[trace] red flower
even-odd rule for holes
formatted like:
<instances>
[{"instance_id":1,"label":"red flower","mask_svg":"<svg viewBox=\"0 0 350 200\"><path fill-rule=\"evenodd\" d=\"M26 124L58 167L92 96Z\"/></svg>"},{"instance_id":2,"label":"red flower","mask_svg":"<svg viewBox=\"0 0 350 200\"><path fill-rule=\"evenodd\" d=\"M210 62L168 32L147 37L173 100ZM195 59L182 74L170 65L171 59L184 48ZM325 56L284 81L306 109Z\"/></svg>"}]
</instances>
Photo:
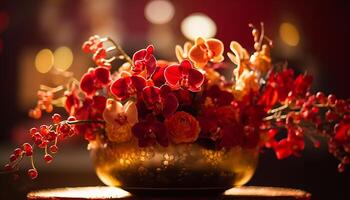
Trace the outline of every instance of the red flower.
<instances>
[{"instance_id":1,"label":"red flower","mask_svg":"<svg viewBox=\"0 0 350 200\"><path fill-rule=\"evenodd\" d=\"M85 92L88 96L94 95L95 92L99 89L104 88L102 87L109 84L111 80L110 76L110 72L108 68L102 67L97 67L95 68L90 70L85 74L83 76L80 82L80 86L81 90Z\"/></svg>"},{"instance_id":2,"label":"red flower","mask_svg":"<svg viewBox=\"0 0 350 200\"><path fill-rule=\"evenodd\" d=\"M65 108L67 112L71 115L74 115L76 111L80 104L79 98L77 94L76 90L74 90L70 92L65 92L66 99L65 104Z\"/></svg>"},{"instance_id":3,"label":"red flower","mask_svg":"<svg viewBox=\"0 0 350 200\"><path fill-rule=\"evenodd\" d=\"M291 69L286 69L282 71L277 73L271 72L267 80L266 87L265 85L265 90L263 91L259 101L259 105L263 105L268 109L272 108L278 101L284 101L287 97L289 92L293 90L294 84L294 71Z\"/></svg>"},{"instance_id":4,"label":"red flower","mask_svg":"<svg viewBox=\"0 0 350 200\"><path fill-rule=\"evenodd\" d=\"M133 76L128 76L122 77L113 82L110 88L111 91L113 95L114 95L120 100L124 100L128 98L132 95L136 94L142 91L146 85L146 81L143 77L135 75L131 75Z\"/></svg>"},{"instance_id":5,"label":"red flower","mask_svg":"<svg viewBox=\"0 0 350 200\"><path fill-rule=\"evenodd\" d=\"M294 82L293 93L296 96L304 97L306 93L307 93L311 86L312 81L312 77L309 75L299 75L295 80Z\"/></svg>"},{"instance_id":6,"label":"red flower","mask_svg":"<svg viewBox=\"0 0 350 200\"><path fill-rule=\"evenodd\" d=\"M164 72L166 68L168 65L168 63L163 61L158 61L157 64L158 65L155 69L154 73L153 73L151 78L154 84L154 85L159 87L163 85L164 85L165 81Z\"/></svg>"},{"instance_id":7,"label":"red flower","mask_svg":"<svg viewBox=\"0 0 350 200\"><path fill-rule=\"evenodd\" d=\"M106 97L102 96L94 96L91 98L92 97L87 97L84 101L82 106L81 107L77 109L75 116L77 120L103 120L103 116L102 115L106 105ZM82 133L84 134L85 138L89 140L95 140L94 129L100 129L102 125L100 124L83 124L81 125L75 125L77 132Z\"/></svg>"},{"instance_id":8,"label":"red flower","mask_svg":"<svg viewBox=\"0 0 350 200\"><path fill-rule=\"evenodd\" d=\"M165 76L166 82L169 86L175 89L183 88L193 92L198 92L200 89L204 81L204 75L198 70L194 68L193 67L189 60L184 60L179 64L175 64L170 66L165 69L164 76Z\"/></svg>"},{"instance_id":9,"label":"red flower","mask_svg":"<svg viewBox=\"0 0 350 200\"><path fill-rule=\"evenodd\" d=\"M156 60L154 56L153 55L154 47L151 45L150 45L145 49L143 49L136 52L133 56L133 63L132 70L135 74L139 74L145 70L146 68L146 78L148 79L153 73L156 67Z\"/></svg>"},{"instance_id":10,"label":"red flower","mask_svg":"<svg viewBox=\"0 0 350 200\"><path fill-rule=\"evenodd\" d=\"M221 106L230 105L231 103L234 99L232 92L221 90L219 86L217 85L213 85L213 86L203 92L202 100L205 104L205 102L209 96L210 99L212 104L211 106Z\"/></svg>"},{"instance_id":11,"label":"red flower","mask_svg":"<svg viewBox=\"0 0 350 200\"><path fill-rule=\"evenodd\" d=\"M200 131L200 127L198 121L190 114L186 112L180 111L179 111L165 120L165 126L166 124L168 134L171 141L176 144L183 143L188 143L195 142L197 139L199 135Z\"/></svg>"},{"instance_id":12,"label":"red flower","mask_svg":"<svg viewBox=\"0 0 350 200\"><path fill-rule=\"evenodd\" d=\"M176 97L172 92L171 94L171 89L166 85L165 85L160 88L159 88L155 86L149 86L144 88L143 91L143 98L147 107L157 113L162 112L165 117L169 116L175 112L179 105L178 101Z\"/></svg>"},{"instance_id":13,"label":"red flower","mask_svg":"<svg viewBox=\"0 0 350 200\"><path fill-rule=\"evenodd\" d=\"M295 155L299 155L299 152L303 150L305 146L304 140L303 136L297 135L297 130L296 130L291 127L289 127L287 135L287 137L282 139L278 141L276 141L277 130L272 130L268 132L268 138L266 142L265 146L269 148L273 148L278 159L283 159L288 157L294 154Z\"/></svg>"},{"instance_id":14,"label":"red flower","mask_svg":"<svg viewBox=\"0 0 350 200\"><path fill-rule=\"evenodd\" d=\"M164 124L164 123L157 121L153 115L148 115L145 120L142 121L137 123L132 127L132 131L134 135L134 136L138 138L138 145L141 147L145 147L149 146L154 145L158 142L161 146L167 147L169 144L168 138L166 132L166 128Z\"/></svg>"}]
</instances>

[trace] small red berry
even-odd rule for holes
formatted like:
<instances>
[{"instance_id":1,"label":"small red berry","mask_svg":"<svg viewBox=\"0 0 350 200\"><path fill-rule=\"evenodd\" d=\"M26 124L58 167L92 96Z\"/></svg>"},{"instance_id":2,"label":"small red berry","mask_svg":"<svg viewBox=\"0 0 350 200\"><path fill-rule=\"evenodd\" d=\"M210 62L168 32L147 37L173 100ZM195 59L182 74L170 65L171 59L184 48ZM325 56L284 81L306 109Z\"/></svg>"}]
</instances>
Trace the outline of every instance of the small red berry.
<instances>
[{"instance_id":1,"label":"small red berry","mask_svg":"<svg viewBox=\"0 0 350 200\"><path fill-rule=\"evenodd\" d=\"M50 146L50 149L51 153L57 153L58 151L58 146L57 145L54 145Z\"/></svg>"},{"instance_id":2,"label":"small red berry","mask_svg":"<svg viewBox=\"0 0 350 200\"><path fill-rule=\"evenodd\" d=\"M87 41L83 43L82 48L83 52L85 53L89 53L91 50L92 42L91 41Z\"/></svg>"},{"instance_id":3,"label":"small red berry","mask_svg":"<svg viewBox=\"0 0 350 200\"><path fill-rule=\"evenodd\" d=\"M343 173L345 169L345 165L343 163L339 163L338 166L338 172L342 173L342 171Z\"/></svg>"},{"instance_id":4,"label":"small red berry","mask_svg":"<svg viewBox=\"0 0 350 200\"><path fill-rule=\"evenodd\" d=\"M14 151L14 153L17 157L21 156L22 152L23 152L21 148L16 148Z\"/></svg>"},{"instance_id":5,"label":"small red berry","mask_svg":"<svg viewBox=\"0 0 350 200\"><path fill-rule=\"evenodd\" d=\"M337 117L337 114L330 110L328 110L325 115L326 120L327 122L331 122L337 119L338 115Z\"/></svg>"},{"instance_id":6,"label":"small red berry","mask_svg":"<svg viewBox=\"0 0 350 200\"><path fill-rule=\"evenodd\" d=\"M37 146L40 148L46 148L49 142L48 140L43 140L40 142L42 143Z\"/></svg>"},{"instance_id":7,"label":"small red berry","mask_svg":"<svg viewBox=\"0 0 350 200\"><path fill-rule=\"evenodd\" d=\"M31 136L32 136L39 131L38 130L38 129L34 127L30 129L29 132Z\"/></svg>"},{"instance_id":8,"label":"small red berry","mask_svg":"<svg viewBox=\"0 0 350 200\"><path fill-rule=\"evenodd\" d=\"M350 158L346 156L344 157L343 158L341 162L344 164L349 164L350 162Z\"/></svg>"},{"instance_id":9,"label":"small red berry","mask_svg":"<svg viewBox=\"0 0 350 200\"><path fill-rule=\"evenodd\" d=\"M42 139L40 139L36 138L34 141L34 142L37 146L41 145L42 141Z\"/></svg>"},{"instance_id":10,"label":"small red berry","mask_svg":"<svg viewBox=\"0 0 350 200\"><path fill-rule=\"evenodd\" d=\"M332 94L328 96L327 101L328 99L328 104L333 105L335 104L336 99L335 95Z\"/></svg>"},{"instance_id":11,"label":"small red berry","mask_svg":"<svg viewBox=\"0 0 350 200\"><path fill-rule=\"evenodd\" d=\"M69 125L65 123L65 125L64 123L61 127L60 125L59 131L63 134L68 134L70 130L70 126Z\"/></svg>"},{"instance_id":12,"label":"small red berry","mask_svg":"<svg viewBox=\"0 0 350 200\"><path fill-rule=\"evenodd\" d=\"M44 159L47 164L48 164L52 162L53 158L50 154L45 154Z\"/></svg>"},{"instance_id":13,"label":"small red berry","mask_svg":"<svg viewBox=\"0 0 350 200\"><path fill-rule=\"evenodd\" d=\"M62 119L61 115L60 115L56 113L52 116L52 120L54 124L55 123L56 124L61 122L62 120Z\"/></svg>"},{"instance_id":14,"label":"small red berry","mask_svg":"<svg viewBox=\"0 0 350 200\"><path fill-rule=\"evenodd\" d=\"M37 178L38 174L37 170L35 169L29 169L28 172L29 177L32 179L33 179Z\"/></svg>"},{"instance_id":15,"label":"small red berry","mask_svg":"<svg viewBox=\"0 0 350 200\"><path fill-rule=\"evenodd\" d=\"M17 160L18 156L14 154L11 154L10 157L10 162L12 162L16 160Z\"/></svg>"},{"instance_id":16,"label":"small red berry","mask_svg":"<svg viewBox=\"0 0 350 200\"><path fill-rule=\"evenodd\" d=\"M28 143L24 143L23 146L23 150L24 150L26 155L29 156L31 156L33 154L33 150L32 146Z\"/></svg>"},{"instance_id":17,"label":"small red berry","mask_svg":"<svg viewBox=\"0 0 350 200\"><path fill-rule=\"evenodd\" d=\"M48 134L49 132L48 126L44 125L41 125L40 128L40 134L44 136Z\"/></svg>"},{"instance_id":18,"label":"small red berry","mask_svg":"<svg viewBox=\"0 0 350 200\"><path fill-rule=\"evenodd\" d=\"M47 140L51 141L55 140L57 135L55 131L51 130L50 132L49 130L49 133L46 137Z\"/></svg>"},{"instance_id":19,"label":"small red berry","mask_svg":"<svg viewBox=\"0 0 350 200\"><path fill-rule=\"evenodd\" d=\"M6 164L4 167L5 170L7 171L11 171L13 169L11 165L10 164Z\"/></svg>"},{"instance_id":20,"label":"small red berry","mask_svg":"<svg viewBox=\"0 0 350 200\"><path fill-rule=\"evenodd\" d=\"M70 121L76 121L76 117L74 116L69 116L67 120Z\"/></svg>"},{"instance_id":21,"label":"small red berry","mask_svg":"<svg viewBox=\"0 0 350 200\"><path fill-rule=\"evenodd\" d=\"M320 148L321 144L320 141L314 141L313 144L315 148Z\"/></svg>"},{"instance_id":22,"label":"small red berry","mask_svg":"<svg viewBox=\"0 0 350 200\"><path fill-rule=\"evenodd\" d=\"M317 92L316 97L316 98L319 102L319 103L323 104L327 102L326 97L324 94L324 93L321 92Z\"/></svg>"},{"instance_id":23,"label":"small red berry","mask_svg":"<svg viewBox=\"0 0 350 200\"><path fill-rule=\"evenodd\" d=\"M343 117L343 121L346 123L350 123L350 115L344 115Z\"/></svg>"}]
</instances>

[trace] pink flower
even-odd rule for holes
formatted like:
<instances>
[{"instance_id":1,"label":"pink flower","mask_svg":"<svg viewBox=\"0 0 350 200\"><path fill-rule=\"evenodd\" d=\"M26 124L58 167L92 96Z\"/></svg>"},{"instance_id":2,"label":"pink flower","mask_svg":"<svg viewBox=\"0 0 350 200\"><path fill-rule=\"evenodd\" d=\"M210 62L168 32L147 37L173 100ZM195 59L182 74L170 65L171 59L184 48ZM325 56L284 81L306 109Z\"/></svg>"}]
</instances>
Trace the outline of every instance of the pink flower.
<instances>
[{"instance_id":1,"label":"pink flower","mask_svg":"<svg viewBox=\"0 0 350 200\"><path fill-rule=\"evenodd\" d=\"M166 82L171 88L176 89L183 88L193 92L198 92L201 88L202 83L203 85L204 79L204 75L198 70L194 68L193 67L189 60L184 60L179 64L177 64L171 65L165 69L164 74L166 81Z\"/></svg>"}]
</instances>

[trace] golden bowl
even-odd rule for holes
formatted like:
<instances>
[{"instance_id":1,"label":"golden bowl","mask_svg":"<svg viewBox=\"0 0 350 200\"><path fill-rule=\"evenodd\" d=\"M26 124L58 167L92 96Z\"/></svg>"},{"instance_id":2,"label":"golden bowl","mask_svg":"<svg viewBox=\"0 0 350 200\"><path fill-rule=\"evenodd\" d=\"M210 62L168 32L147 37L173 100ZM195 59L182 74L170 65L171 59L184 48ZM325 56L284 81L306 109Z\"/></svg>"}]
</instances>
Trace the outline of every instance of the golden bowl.
<instances>
[{"instance_id":1,"label":"golden bowl","mask_svg":"<svg viewBox=\"0 0 350 200\"><path fill-rule=\"evenodd\" d=\"M102 182L109 186L117 186L130 191L142 188L155 189L172 189L189 188L220 189L224 190L236 186L240 186L248 182L253 175L257 166L258 156L258 149L244 149L239 147L217 150L206 145L196 143L175 145L171 144L167 147L163 147L159 145L145 148L138 147L137 142L133 141L119 144L110 142L102 143L97 140L89 144L92 159L98 176Z\"/></svg>"}]
</instances>

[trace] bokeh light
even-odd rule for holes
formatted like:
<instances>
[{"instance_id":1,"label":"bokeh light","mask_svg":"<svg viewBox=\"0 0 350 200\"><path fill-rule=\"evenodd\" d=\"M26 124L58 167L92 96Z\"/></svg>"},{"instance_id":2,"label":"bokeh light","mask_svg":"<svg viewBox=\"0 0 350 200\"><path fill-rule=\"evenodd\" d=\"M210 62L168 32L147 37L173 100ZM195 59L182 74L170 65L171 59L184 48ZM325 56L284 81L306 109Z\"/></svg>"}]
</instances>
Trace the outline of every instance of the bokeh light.
<instances>
[{"instance_id":1,"label":"bokeh light","mask_svg":"<svg viewBox=\"0 0 350 200\"><path fill-rule=\"evenodd\" d=\"M38 72L43 73L47 73L52 68L54 61L54 57L52 51L48 49L43 49L37 53L35 60L35 66Z\"/></svg>"},{"instance_id":2,"label":"bokeh light","mask_svg":"<svg viewBox=\"0 0 350 200\"><path fill-rule=\"evenodd\" d=\"M200 36L206 38L214 37L216 33L217 29L215 22L208 16L202 13L194 13L184 19L181 24L181 30L185 37L191 40L195 40L196 38Z\"/></svg>"},{"instance_id":3,"label":"bokeh light","mask_svg":"<svg viewBox=\"0 0 350 200\"><path fill-rule=\"evenodd\" d=\"M54 67L59 71L65 71L72 65L73 61L73 54L70 48L63 46L55 50L54 54Z\"/></svg>"},{"instance_id":4,"label":"bokeh light","mask_svg":"<svg viewBox=\"0 0 350 200\"><path fill-rule=\"evenodd\" d=\"M174 6L173 5L170 1L166 0L152 0L154 1L150 1L146 6L144 12L146 19L150 22L154 24L164 24L170 22L174 16L175 12Z\"/></svg>"},{"instance_id":5,"label":"bokeh light","mask_svg":"<svg viewBox=\"0 0 350 200\"><path fill-rule=\"evenodd\" d=\"M287 22L285 22L281 24L279 28L279 34L282 41L286 44L290 46L296 46L299 44L300 38L299 32L295 25L292 25L294 24Z\"/></svg>"}]
</instances>

